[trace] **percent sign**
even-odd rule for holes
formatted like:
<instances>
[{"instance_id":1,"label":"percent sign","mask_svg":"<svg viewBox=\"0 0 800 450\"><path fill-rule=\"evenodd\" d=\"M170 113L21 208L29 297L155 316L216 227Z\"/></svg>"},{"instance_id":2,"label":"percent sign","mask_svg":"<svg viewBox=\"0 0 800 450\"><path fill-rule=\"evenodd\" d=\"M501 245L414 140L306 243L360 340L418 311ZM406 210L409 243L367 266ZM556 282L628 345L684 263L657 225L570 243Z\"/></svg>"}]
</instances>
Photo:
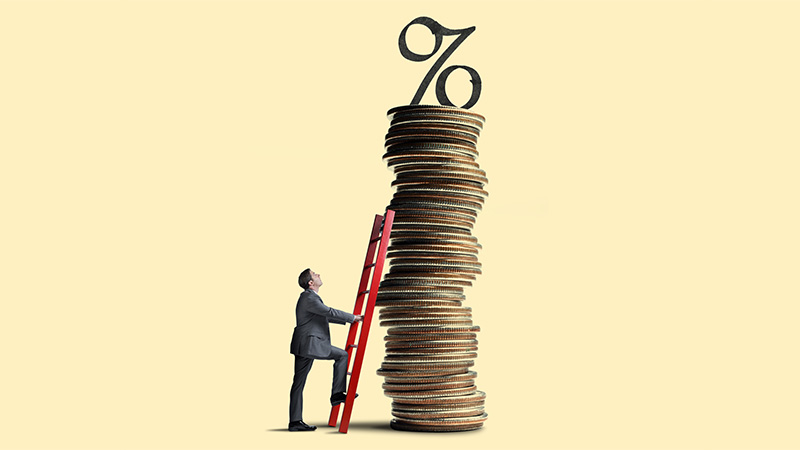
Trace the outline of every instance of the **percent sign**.
<instances>
[{"instance_id":1,"label":"percent sign","mask_svg":"<svg viewBox=\"0 0 800 450\"><path fill-rule=\"evenodd\" d=\"M427 72L410 104L419 104L432 79L444 63L462 42L475 30L475 26L457 30L448 29L431 18L422 16L413 20L401 31L399 38L399 45L400 51L404 58L417 62L426 61L440 50L444 36L458 35L451 45L443 52ZM462 108L469 109L477 103L481 92L481 80L479 74L471 67L460 65L452 65L442 71L437 79L435 92L440 105L454 106L447 96L446 89L446 84L448 76L457 69L463 69L471 75L472 90L471 97ZM433 51L429 54L417 54L409 49L406 40L406 34L409 28L416 24L421 24L428 28L435 37L435 45Z\"/></svg>"}]
</instances>

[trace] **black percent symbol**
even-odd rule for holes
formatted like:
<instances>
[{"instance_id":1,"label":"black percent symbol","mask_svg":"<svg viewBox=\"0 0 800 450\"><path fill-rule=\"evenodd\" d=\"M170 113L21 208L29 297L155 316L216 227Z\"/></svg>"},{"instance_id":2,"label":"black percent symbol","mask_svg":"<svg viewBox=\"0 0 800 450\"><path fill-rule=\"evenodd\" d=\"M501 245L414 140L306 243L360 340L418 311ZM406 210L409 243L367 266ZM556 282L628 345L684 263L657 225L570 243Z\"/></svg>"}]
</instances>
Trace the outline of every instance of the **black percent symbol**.
<instances>
[{"instance_id":1,"label":"black percent symbol","mask_svg":"<svg viewBox=\"0 0 800 450\"><path fill-rule=\"evenodd\" d=\"M401 31L399 38L399 49L404 58L417 62L426 61L439 51L443 42L443 36L459 35L439 57L427 72L411 102L412 105L419 104L423 96L434 76L459 45L475 30L475 26L462 29L454 30L444 27L432 18L422 16L413 20ZM476 70L470 67L461 65L454 65L446 68L440 73L437 79L435 92L440 105L454 106L447 96L446 89L447 78L454 70L463 69L471 75L472 90L471 97L461 108L469 109L477 103L481 92L481 79ZM406 34L409 28L417 23L428 28L435 38L435 45L433 51L428 54L417 54L409 49L406 40Z\"/></svg>"}]
</instances>

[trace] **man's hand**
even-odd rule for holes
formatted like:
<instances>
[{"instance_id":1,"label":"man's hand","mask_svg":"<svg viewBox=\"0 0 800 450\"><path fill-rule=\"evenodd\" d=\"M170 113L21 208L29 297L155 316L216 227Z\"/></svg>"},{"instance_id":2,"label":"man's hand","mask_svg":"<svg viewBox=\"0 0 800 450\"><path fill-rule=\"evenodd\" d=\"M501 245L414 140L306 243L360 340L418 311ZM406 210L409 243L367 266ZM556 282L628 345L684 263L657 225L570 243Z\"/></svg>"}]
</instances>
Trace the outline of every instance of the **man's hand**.
<instances>
[{"instance_id":1,"label":"man's hand","mask_svg":"<svg viewBox=\"0 0 800 450\"><path fill-rule=\"evenodd\" d=\"M355 322L359 322L363 320L363 315L355 315L354 323Z\"/></svg>"}]
</instances>

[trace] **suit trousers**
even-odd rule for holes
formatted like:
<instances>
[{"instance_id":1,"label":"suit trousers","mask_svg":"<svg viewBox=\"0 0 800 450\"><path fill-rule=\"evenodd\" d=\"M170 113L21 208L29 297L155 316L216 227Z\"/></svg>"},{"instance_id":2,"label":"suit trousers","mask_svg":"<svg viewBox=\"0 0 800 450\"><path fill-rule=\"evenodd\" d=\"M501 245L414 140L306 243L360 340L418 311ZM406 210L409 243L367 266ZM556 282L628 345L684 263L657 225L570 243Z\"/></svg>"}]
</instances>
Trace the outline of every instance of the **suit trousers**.
<instances>
[{"instance_id":1,"label":"suit trousers","mask_svg":"<svg viewBox=\"0 0 800 450\"><path fill-rule=\"evenodd\" d=\"M331 352L327 358L312 358L295 355L294 375L293 382L290 392L290 401L289 410L290 422L301 421L303 414L303 392L307 377L313 364L314 359L330 360L334 360L333 371L333 378L331 395L337 393L346 391L346 379L348 363L347 352L339 348L332 346Z\"/></svg>"}]
</instances>

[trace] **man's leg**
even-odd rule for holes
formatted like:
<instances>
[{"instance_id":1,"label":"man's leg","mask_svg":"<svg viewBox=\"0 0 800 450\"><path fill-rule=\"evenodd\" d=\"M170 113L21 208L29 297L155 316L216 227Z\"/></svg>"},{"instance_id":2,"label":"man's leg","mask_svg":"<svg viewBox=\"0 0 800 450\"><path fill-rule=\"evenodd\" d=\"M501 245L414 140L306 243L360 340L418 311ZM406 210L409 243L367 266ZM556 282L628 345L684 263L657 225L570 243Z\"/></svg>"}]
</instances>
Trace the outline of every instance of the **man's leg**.
<instances>
[{"instance_id":1,"label":"man's leg","mask_svg":"<svg viewBox=\"0 0 800 450\"><path fill-rule=\"evenodd\" d=\"M332 394L333 395L337 393L345 392L347 388L347 379L346 379L348 364L347 352L339 348L332 346L332 350L329 359L334 359L333 371Z\"/></svg>"},{"instance_id":2,"label":"man's leg","mask_svg":"<svg viewBox=\"0 0 800 450\"><path fill-rule=\"evenodd\" d=\"M294 376L293 383L290 392L290 403L289 408L290 422L302 421L303 412L303 391L306 380L312 366L313 359L295 355Z\"/></svg>"}]
</instances>

